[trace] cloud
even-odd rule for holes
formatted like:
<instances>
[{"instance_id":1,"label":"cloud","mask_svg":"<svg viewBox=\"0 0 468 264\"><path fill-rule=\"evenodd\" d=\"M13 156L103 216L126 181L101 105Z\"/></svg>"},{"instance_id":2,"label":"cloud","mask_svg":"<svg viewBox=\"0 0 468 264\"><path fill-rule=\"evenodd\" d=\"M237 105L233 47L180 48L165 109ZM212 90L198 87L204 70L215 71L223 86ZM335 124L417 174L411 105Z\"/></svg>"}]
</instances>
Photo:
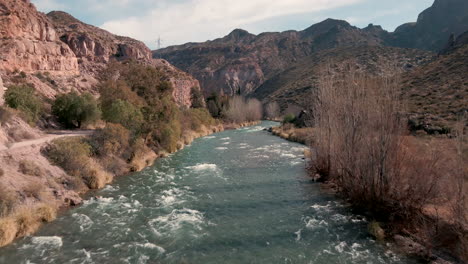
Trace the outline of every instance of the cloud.
<instances>
[{"instance_id":1,"label":"cloud","mask_svg":"<svg viewBox=\"0 0 468 264\"><path fill-rule=\"evenodd\" d=\"M279 17L297 14L312 13L345 6L364 1L362 0L247 0L175 0L171 1L165 0L149 0L145 2L151 2L152 6L145 14L137 15L126 18L110 20L102 24L101 27L113 33L132 37L141 40L154 47L155 40L161 35L164 45L180 44L189 40L194 41L203 41L224 35L233 29L252 24L256 22ZM129 4L129 0L120 0L123 6ZM141 2L145 0L136 0Z\"/></svg>"}]
</instances>

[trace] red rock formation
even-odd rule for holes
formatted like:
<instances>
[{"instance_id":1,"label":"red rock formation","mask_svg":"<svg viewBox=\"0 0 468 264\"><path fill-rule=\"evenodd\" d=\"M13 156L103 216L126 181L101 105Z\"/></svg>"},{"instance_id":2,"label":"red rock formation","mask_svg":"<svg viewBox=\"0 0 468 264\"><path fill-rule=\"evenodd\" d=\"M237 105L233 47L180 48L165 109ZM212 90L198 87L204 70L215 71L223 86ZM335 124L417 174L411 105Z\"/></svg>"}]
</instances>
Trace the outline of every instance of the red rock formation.
<instances>
[{"instance_id":1,"label":"red rock formation","mask_svg":"<svg viewBox=\"0 0 468 264\"><path fill-rule=\"evenodd\" d=\"M152 64L166 73L167 76L169 76L169 82L174 86L173 96L176 102L180 106L191 107L192 104L191 99L191 90L194 89L201 90L200 86L199 81L190 75L178 69L165 60L159 59L154 59Z\"/></svg>"},{"instance_id":2,"label":"red rock formation","mask_svg":"<svg viewBox=\"0 0 468 264\"><path fill-rule=\"evenodd\" d=\"M53 71L62 74L78 74L78 65L76 57L70 48L66 45L58 40L56 32L52 24L46 16L36 11L35 7L27 0L2 0L0 3L0 34L2 37L0 49L0 71L10 72L17 71L31 72L40 71Z\"/></svg>"}]
</instances>

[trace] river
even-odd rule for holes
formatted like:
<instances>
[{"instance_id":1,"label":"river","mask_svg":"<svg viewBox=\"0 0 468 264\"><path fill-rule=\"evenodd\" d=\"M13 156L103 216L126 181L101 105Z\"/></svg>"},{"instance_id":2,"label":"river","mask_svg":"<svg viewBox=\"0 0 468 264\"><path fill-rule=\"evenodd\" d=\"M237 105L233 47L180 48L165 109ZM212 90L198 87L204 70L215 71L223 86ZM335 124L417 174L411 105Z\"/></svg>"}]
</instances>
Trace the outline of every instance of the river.
<instances>
[{"instance_id":1,"label":"river","mask_svg":"<svg viewBox=\"0 0 468 264\"><path fill-rule=\"evenodd\" d=\"M0 250L0 263L99 263L201 263L365 263L413 263L413 261L397 255L368 236L366 219L352 214L347 206L307 177L303 157L304 146L286 141L271 135L262 129L275 124L271 122L264 122L257 126L224 132L198 139L191 145L167 158L158 160L155 165L139 173L120 178L104 189L90 194L89 198L83 205L64 212L57 220L44 226L35 236L24 238Z\"/></svg>"}]
</instances>

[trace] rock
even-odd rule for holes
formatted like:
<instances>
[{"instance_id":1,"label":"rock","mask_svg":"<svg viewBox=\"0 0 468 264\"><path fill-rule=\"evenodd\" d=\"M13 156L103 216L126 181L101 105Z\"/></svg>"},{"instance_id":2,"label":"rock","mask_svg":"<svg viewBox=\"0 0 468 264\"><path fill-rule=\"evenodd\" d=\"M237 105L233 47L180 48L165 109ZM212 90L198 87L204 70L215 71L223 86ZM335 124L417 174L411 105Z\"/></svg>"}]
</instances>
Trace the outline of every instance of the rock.
<instances>
[{"instance_id":1,"label":"rock","mask_svg":"<svg viewBox=\"0 0 468 264\"><path fill-rule=\"evenodd\" d=\"M12 0L4 0L0 6L0 34L2 37L0 49L0 70L7 72L22 71L26 72L43 71L57 72L66 75L78 74L78 61L71 49L65 44L58 41L57 34L50 20L44 15L36 11L35 7L27 0L18 1Z\"/></svg>"},{"instance_id":2,"label":"rock","mask_svg":"<svg viewBox=\"0 0 468 264\"><path fill-rule=\"evenodd\" d=\"M407 237L404 237L400 235L395 235L393 238L395 243L401 250L407 254L424 258L428 258L428 254L427 249L420 244Z\"/></svg>"}]
</instances>

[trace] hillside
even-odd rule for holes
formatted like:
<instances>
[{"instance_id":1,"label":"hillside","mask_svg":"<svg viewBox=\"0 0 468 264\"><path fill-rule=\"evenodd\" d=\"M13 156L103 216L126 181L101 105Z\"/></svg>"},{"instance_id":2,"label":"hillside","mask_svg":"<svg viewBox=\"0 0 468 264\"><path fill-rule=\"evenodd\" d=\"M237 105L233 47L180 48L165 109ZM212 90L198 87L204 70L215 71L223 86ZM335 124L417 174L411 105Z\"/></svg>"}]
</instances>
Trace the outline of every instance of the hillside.
<instances>
[{"instance_id":1,"label":"hillside","mask_svg":"<svg viewBox=\"0 0 468 264\"><path fill-rule=\"evenodd\" d=\"M468 45L468 32L459 37L446 51L444 55L440 55L436 60L404 75L402 85L404 98L408 100L409 111L412 115L411 123L415 129L422 129L430 133L444 133L448 128L453 128L455 123L462 120L462 117L468 113ZM468 122L464 125L468 126Z\"/></svg>"},{"instance_id":2,"label":"hillside","mask_svg":"<svg viewBox=\"0 0 468 264\"><path fill-rule=\"evenodd\" d=\"M403 72L410 71L419 66L427 63L433 59L435 55L429 52L410 49L393 48L380 46L363 46L354 48L339 48L326 50L312 55L301 60L293 64L285 71L273 77L258 88L252 95L257 98L262 99L265 103L277 101L283 111L289 109L294 112L303 109L308 109L312 100L311 93L318 85L318 79L321 72L325 67L329 66L339 71L346 71L341 66L345 64L350 64L354 66L356 70L372 75L378 75L388 70L389 67L396 67Z\"/></svg>"}]
</instances>

